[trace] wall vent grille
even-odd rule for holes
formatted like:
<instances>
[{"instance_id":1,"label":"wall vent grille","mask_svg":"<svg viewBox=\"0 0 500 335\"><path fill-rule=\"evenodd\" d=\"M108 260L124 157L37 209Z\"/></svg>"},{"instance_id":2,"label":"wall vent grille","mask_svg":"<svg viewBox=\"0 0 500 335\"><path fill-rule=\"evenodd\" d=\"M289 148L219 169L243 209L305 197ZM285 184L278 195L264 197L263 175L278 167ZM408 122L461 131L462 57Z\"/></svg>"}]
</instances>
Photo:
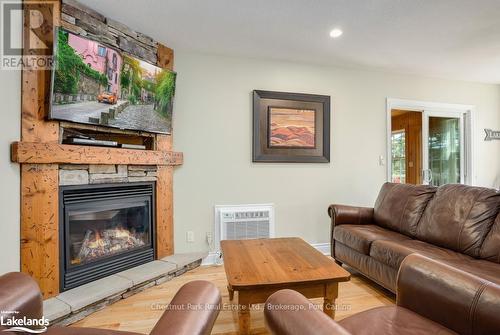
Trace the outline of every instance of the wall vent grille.
<instances>
[{"instance_id":1,"label":"wall vent grille","mask_svg":"<svg viewBox=\"0 0 500 335\"><path fill-rule=\"evenodd\" d=\"M249 239L266 238L274 237L274 206L271 204L266 204L262 205L241 205L215 206L215 247L220 251L220 241L223 240Z\"/></svg>"}]
</instances>

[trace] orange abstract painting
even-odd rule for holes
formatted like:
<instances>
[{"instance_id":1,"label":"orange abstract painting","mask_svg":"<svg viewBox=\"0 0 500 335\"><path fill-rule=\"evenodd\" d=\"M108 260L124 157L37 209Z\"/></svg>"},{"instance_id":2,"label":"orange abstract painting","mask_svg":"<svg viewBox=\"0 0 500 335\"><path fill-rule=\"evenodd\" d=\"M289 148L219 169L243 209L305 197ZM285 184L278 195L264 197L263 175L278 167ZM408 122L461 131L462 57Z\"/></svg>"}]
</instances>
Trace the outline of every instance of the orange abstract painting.
<instances>
[{"instance_id":1,"label":"orange abstract painting","mask_svg":"<svg viewBox=\"0 0 500 335\"><path fill-rule=\"evenodd\" d=\"M270 107L269 110L269 140L268 138L269 147L296 148L315 148L315 110L280 108Z\"/></svg>"}]
</instances>

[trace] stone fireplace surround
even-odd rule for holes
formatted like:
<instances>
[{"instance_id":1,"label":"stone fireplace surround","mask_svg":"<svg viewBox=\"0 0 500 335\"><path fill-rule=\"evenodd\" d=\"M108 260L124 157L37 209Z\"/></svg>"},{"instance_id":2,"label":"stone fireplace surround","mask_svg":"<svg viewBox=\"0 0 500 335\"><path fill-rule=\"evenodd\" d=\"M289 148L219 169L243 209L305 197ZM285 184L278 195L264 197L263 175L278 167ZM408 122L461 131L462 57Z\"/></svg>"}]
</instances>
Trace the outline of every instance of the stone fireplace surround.
<instances>
[{"instance_id":1,"label":"stone fireplace surround","mask_svg":"<svg viewBox=\"0 0 500 335\"><path fill-rule=\"evenodd\" d=\"M68 325L80 320L93 313L119 300L124 299L153 286L161 284L199 266L208 253L195 253L176 254L158 259L95 281L61 293L54 297L44 301L45 316L51 321L51 325ZM141 182L156 182L158 178L158 165L138 165L116 164L109 165L99 164L60 164L58 168L59 180L59 186L114 184Z\"/></svg>"},{"instance_id":2,"label":"stone fireplace surround","mask_svg":"<svg viewBox=\"0 0 500 335\"><path fill-rule=\"evenodd\" d=\"M93 313L119 300L127 298L150 287L164 283L200 265L203 258L207 257L207 252L195 253L173 254L115 274L66 291L44 301L44 307L45 317L50 320L51 325L68 325L80 320ZM59 164L58 168L59 186L114 184L141 182L158 182L158 165L104 164Z\"/></svg>"},{"instance_id":3,"label":"stone fireplace surround","mask_svg":"<svg viewBox=\"0 0 500 335\"><path fill-rule=\"evenodd\" d=\"M70 186L81 187L88 192L94 192L95 187L101 185L108 187L114 187L121 185L126 186L129 191L128 184L132 183L157 182L157 166L153 165L115 165L79 164L63 164L59 166L59 182L60 190L66 189ZM61 250L60 268L61 270L61 290L65 289L67 280L69 279L67 266L65 257L69 257L68 256L64 246L71 241L65 240L68 238L64 233L60 233L61 239L59 243ZM66 221L64 214L65 210L63 193L68 191L61 191L59 199L60 203L60 231L70 230L70 225ZM93 267L89 264L89 268L85 267L85 272L90 270L95 273L95 277L102 277L105 271L112 272L108 265L113 264L117 261L111 260L100 266L101 270L97 268ZM148 256L144 255L134 260L135 263L145 262L150 257L148 251ZM87 208L93 210L98 203L91 201ZM136 256L136 253L130 254L121 256L129 259L128 262L132 262L131 256ZM155 225L154 204L152 210L152 220L153 228ZM154 238L154 229L151 230L149 238ZM114 199L119 202L119 199L114 196L107 201ZM84 185L88 185L93 188L87 189ZM154 191L152 195L154 201ZM154 247L154 241L151 242Z\"/></svg>"}]
</instances>

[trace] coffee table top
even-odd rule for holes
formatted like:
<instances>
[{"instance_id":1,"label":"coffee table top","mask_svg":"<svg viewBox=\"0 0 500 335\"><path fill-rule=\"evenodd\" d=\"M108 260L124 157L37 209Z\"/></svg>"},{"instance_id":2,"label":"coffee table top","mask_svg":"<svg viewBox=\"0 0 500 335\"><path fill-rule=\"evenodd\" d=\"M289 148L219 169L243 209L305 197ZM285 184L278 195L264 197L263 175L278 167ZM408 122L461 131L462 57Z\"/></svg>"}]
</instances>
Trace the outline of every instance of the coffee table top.
<instances>
[{"instance_id":1,"label":"coffee table top","mask_svg":"<svg viewBox=\"0 0 500 335\"><path fill-rule=\"evenodd\" d=\"M224 261L224 267L229 285L234 289L247 289L258 286L271 286L289 284L319 284L325 282L342 282L350 280L350 273L335 263L333 259L327 257L300 238L274 238L270 239L236 240L221 240L221 245Z\"/></svg>"}]
</instances>

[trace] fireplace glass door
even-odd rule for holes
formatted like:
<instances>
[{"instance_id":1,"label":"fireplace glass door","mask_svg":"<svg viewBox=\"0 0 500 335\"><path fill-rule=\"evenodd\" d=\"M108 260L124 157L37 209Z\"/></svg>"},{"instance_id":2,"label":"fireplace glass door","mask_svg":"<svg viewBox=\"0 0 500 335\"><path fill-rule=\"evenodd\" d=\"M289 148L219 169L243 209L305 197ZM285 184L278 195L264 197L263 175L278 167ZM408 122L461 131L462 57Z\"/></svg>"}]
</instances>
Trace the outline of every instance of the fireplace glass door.
<instances>
[{"instance_id":1,"label":"fireplace glass door","mask_svg":"<svg viewBox=\"0 0 500 335\"><path fill-rule=\"evenodd\" d=\"M69 227L68 235L69 260L70 266L81 265L136 249L140 249L150 245L150 222L149 203L147 199L143 200L134 199L133 201L123 201L118 204L114 202L95 204L79 204L67 211Z\"/></svg>"},{"instance_id":2,"label":"fireplace glass door","mask_svg":"<svg viewBox=\"0 0 500 335\"><path fill-rule=\"evenodd\" d=\"M60 213L61 263L61 289L64 291L125 270L154 260L155 251L154 222L155 217L154 208L154 182L143 183L67 186L61 187L60 197L61 205Z\"/></svg>"}]
</instances>

